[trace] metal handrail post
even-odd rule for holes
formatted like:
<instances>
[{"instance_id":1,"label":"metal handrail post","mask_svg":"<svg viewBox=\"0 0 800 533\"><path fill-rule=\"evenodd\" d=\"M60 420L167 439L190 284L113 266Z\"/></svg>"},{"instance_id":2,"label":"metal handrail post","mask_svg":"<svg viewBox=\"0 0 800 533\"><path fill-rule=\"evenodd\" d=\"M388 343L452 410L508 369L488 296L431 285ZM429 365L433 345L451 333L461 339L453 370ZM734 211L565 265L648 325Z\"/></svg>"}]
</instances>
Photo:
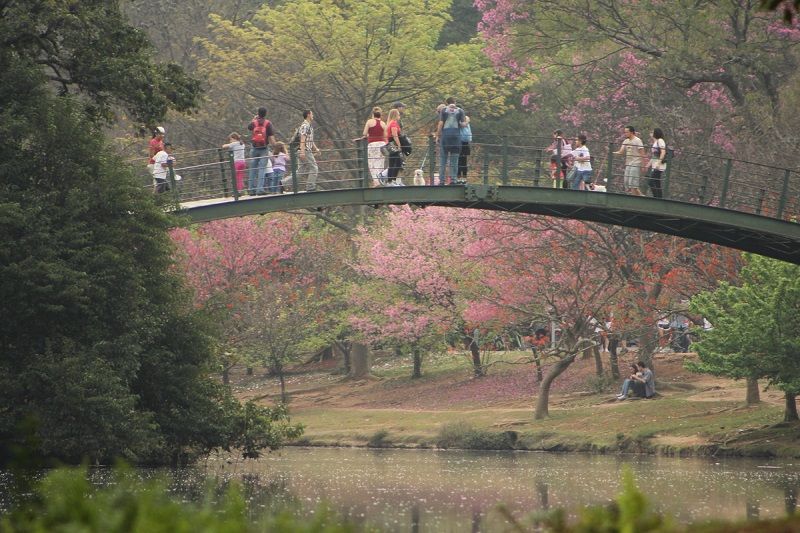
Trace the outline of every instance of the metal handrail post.
<instances>
[{"instance_id":1,"label":"metal handrail post","mask_svg":"<svg viewBox=\"0 0 800 533\"><path fill-rule=\"evenodd\" d=\"M607 190L611 190L613 178L613 165L614 147L613 143L609 142L608 147L608 154L606 174L606 184Z\"/></svg>"},{"instance_id":2,"label":"metal handrail post","mask_svg":"<svg viewBox=\"0 0 800 533\"><path fill-rule=\"evenodd\" d=\"M176 205L180 205L180 197L179 192L177 188L177 183L175 177L174 165L174 161L170 159L167 161L168 169L168 176L170 181L170 185L172 189Z\"/></svg>"},{"instance_id":3,"label":"metal handrail post","mask_svg":"<svg viewBox=\"0 0 800 533\"><path fill-rule=\"evenodd\" d=\"M508 138L507 136L503 138L502 151L502 164L501 179L503 186L508 185L508 177L509 163L508 156L509 158L508 149Z\"/></svg>"},{"instance_id":4,"label":"metal handrail post","mask_svg":"<svg viewBox=\"0 0 800 533\"><path fill-rule=\"evenodd\" d=\"M483 184L488 186L489 180L489 157L488 146L483 146Z\"/></svg>"},{"instance_id":5,"label":"metal handrail post","mask_svg":"<svg viewBox=\"0 0 800 533\"><path fill-rule=\"evenodd\" d=\"M435 180L434 176L435 170L435 140L433 135L431 134L428 139L428 158L430 181L430 185L433 186L435 185Z\"/></svg>"},{"instance_id":6,"label":"metal handrail post","mask_svg":"<svg viewBox=\"0 0 800 533\"><path fill-rule=\"evenodd\" d=\"M556 167L553 182L553 188L560 188L562 185L562 179L561 175L562 169L561 163L562 145L561 139L556 139Z\"/></svg>"},{"instance_id":7,"label":"metal handrail post","mask_svg":"<svg viewBox=\"0 0 800 533\"><path fill-rule=\"evenodd\" d=\"M220 172L223 190L223 196L227 198L228 196L228 191L227 180L225 170L225 163L226 159L223 153L223 149L217 149L218 155L218 159L220 163ZM234 172L231 177L235 176L235 170ZM232 182L234 178L233 177ZM235 190L235 184L234 187Z\"/></svg>"},{"instance_id":8,"label":"metal handrail post","mask_svg":"<svg viewBox=\"0 0 800 533\"><path fill-rule=\"evenodd\" d=\"M783 213L784 212L788 197L789 184L791 171L788 169L786 169L784 175L783 185L777 213L776 218L782 219Z\"/></svg>"},{"instance_id":9,"label":"metal handrail post","mask_svg":"<svg viewBox=\"0 0 800 533\"><path fill-rule=\"evenodd\" d=\"M237 173L235 161L233 152L229 151L228 157L231 170L232 180L231 178L234 201L239 201L239 194L237 178ZM225 197L227 197L227 190L225 190ZM225 183L224 176L223 178L223 186Z\"/></svg>"},{"instance_id":10,"label":"metal handrail post","mask_svg":"<svg viewBox=\"0 0 800 533\"><path fill-rule=\"evenodd\" d=\"M358 162L357 171L359 182L363 188L369 188L370 184L370 170L369 165L368 142L366 139L358 139L356 142L357 160Z\"/></svg>"},{"instance_id":11,"label":"metal handrail post","mask_svg":"<svg viewBox=\"0 0 800 533\"><path fill-rule=\"evenodd\" d=\"M543 154L543 150L540 148L536 150L535 167L534 166L533 187L539 187L541 175L541 166Z\"/></svg>"},{"instance_id":12,"label":"metal handrail post","mask_svg":"<svg viewBox=\"0 0 800 533\"><path fill-rule=\"evenodd\" d=\"M294 149L290 149L290 153L291 173L293 193L297 194L299 192L298 173L298 152L296 148Z\"/></svg>"},{"instance_id":13,"label":"metal handrail post","mask_svg":"<svg viewBox=\"0 0 800 533\"><path fill-rule=\"evenodd\" d=\"M666 164L666 168L663 174L662 183L662 194L664 199L667 199L669 196L669 187L670 177L672 165L672 159Z\"/></svg>"},{"instance_id":14,"label":"metal handrail post","mask_svg":"<svg viewBox=\"0 0 800 533\"><path fill-rule=\"evenodd\" d=\"M729 181L732 170L733 161L730 157L727 161L726 166L725 172L723 178L723 182L720 200L720 208L725 208L729 189Z\"/></svg>"}]
</instances>

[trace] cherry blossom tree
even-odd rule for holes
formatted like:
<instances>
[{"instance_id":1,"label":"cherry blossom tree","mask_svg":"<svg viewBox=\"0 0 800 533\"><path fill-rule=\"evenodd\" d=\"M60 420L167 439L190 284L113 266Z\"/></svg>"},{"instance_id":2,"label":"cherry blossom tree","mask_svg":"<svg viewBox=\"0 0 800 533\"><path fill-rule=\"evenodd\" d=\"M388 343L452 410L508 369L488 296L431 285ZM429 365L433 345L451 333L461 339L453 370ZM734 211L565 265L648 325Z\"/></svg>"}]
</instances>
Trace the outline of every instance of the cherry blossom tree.
<instances>
[{"instance_id":1,"label":"cherry blossom tree","mask_svg":"<svg viewBox=\"0 0 800 533\"><path fill-rule=\"evenodd\" d=\"M483 14L479 29L487 44L485 50L498 71L525 93L522 106L543 111L550 117L595 137L620 129L629 122L644 129L659 126L672 138L680 138L684 150L704 151L708 149L762 158L793 149L793 141L783 139L793 126L787 119L787 111L796 105L797 94L795 73L800 60L800 24L795 16L787 25L778 13L759 10L758 2L669 2L613 0L589 4L575 0L476 0L475 4ZM770 137L770 143L753 143Z\"/></svg>"},{"instance_id":2,"label":"cherry blossom tree","mask_svg":"<svg viewBox=\"0 0 800 533\"><path fill-rule=\"evenodd\" d=\"M414 360L413 377L420 377L424 351L442 344L446 332L461 329L466 301L465 296L481 277L479 263L465 261L464 249L473 237L473 224L470 213L461 210L433 207L422 210L405 206L391 209L383 221L366 228L356 240L359 249L356 269L368 282L355 285L352 296L362 311L354 313L351 322L367 341L373 344L392 344L410 352ZM479 357L472 365L476 376L483 375L483 368Z\"/></svg>"}]
</instances>

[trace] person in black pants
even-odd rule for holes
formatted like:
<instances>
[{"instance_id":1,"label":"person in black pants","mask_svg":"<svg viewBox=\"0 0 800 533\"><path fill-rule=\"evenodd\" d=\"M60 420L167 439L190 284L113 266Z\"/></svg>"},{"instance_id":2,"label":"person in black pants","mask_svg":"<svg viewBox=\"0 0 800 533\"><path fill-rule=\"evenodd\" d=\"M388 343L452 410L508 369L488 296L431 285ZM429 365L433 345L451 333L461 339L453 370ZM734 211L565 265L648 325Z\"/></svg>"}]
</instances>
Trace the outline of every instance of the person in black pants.
<instances>
[{"instance_id":1,"label":"person in black pants","mask_svg":"<svg viewBox=\"0 0 800 533\"><path fill-rule=\"evenodd\" d=\"M654 141L651 150L651 157L649 165L649 176L648 183L654 198L663 198L662 187L662 174L666 168L666 164L665 160L667 152L666 147L666 143L663 137L663 131L659 128L655 128L652 133Z\"/></svg>"}]
</instances>

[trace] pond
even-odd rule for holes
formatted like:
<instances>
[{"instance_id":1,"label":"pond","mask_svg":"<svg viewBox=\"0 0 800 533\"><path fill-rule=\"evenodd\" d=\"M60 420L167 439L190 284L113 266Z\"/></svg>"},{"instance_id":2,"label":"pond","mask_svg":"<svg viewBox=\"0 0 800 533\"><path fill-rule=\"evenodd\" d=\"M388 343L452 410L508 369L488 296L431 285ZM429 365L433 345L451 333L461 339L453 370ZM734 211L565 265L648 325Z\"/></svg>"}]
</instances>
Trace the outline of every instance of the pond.
<instances>
[{"instance_id":1,"label":"pond","mask_svg":"<svg viewBox=\"0 0 800 533\"><path fill-rule=\"evenodd\" d=\"M517 518L533 511L563 506L574 517L579 506L607 503L621 490L622 469L627 465L655 508L682 523L711 518L740 519L778 517L795 508L800 487L800 460L760 460L587 455L520 452L489 452L331 448L286 448L255 461L231 464L221 460L179 471L139 470L143 478L166 473L174 490L191 498L202 494L204 481L209 477L243 482L252 515L275 503L297 503L310 512L322 501L355 522L374 524L387 531L419 531L452 532L497 530L502 522L495 510L497 503L505 503ZM100 470L94 473L100 483L111 472Z\"/></svg>"}]
</instances>

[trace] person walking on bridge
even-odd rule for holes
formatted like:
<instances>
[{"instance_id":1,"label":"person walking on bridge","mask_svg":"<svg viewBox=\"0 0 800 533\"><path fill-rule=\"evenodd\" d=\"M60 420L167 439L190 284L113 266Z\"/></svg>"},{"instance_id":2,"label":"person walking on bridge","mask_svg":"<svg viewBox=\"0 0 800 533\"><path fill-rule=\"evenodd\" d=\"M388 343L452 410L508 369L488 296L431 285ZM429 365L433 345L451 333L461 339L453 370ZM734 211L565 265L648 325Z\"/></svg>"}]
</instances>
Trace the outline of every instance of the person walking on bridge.
<instances>
[{"instance_id":1,"label":"person walking on bridge","mask_svg":"<svg viewBox=\"0 0 800 533\"><path fill-rule=\"evenodd\" d=\"M456 105L456 98L450 97L446 101L446 107L441 111L438 122L436 135L439 139L440 149L440 164L439 168L440 186L445 184L444 176L450 176L451 185L457 185L458 163L461 146L460 128L466 126L465 115L464 111Z\"/></svg>"},{"instance_id":2,"label":"person walking on bridge","mask_svg":"<svg viewBox=\"0 0 800 533\"><path fill-rule=\"evenodd\" d=\"M662 175L666 168L666 164L665 160L667 154L666 143L663 137L663 131L659 128L654 128L652 135L654 141L651 150L651 157L649 165L650 169L648 184L654 197L659 199L663 197L662 188Z\"/></svg>"},{"instance_id":3,"label":"person walking on bridge","mask_svg":"<svg viewBox=\"0 0 800 533\"><path fill-rule=\"evenodd\" d=\"M266 119L266 115L267 111L265 107L260 107L256 115L247 126L248 130L251 132L250 167L249 180L248 187L250 195L265 194L265 177L267 169L267 158L269 154L270 148L275 143L274 130L270 121Z\"/></svg>"},{"instance_id":4,"label":"person walking on bridge","mask_svg":"<svg viewBox=\"0 0 800 533\"><path fill-rule=\"evenodd\" d=\"M387 137L386 124L381 120L382 112L382 108L375 106L372 111L372 117L365 122L362 138L367 141L367 150L368 166L370 174L373 180L373 186L378 186L380 177L385 168L385 158L380 149L387 143Z\"/></svg>"},{"instance_id":5,"label":"person walking on bridge","mask_svg":"<svg viewBox=\"0 0 800 533\"><path fill-rule=\"evenodd\" d=\"M304 120L298 128L299 142L298 155L300 162L298 173L301 176L306 175L306 192L313 192L317 189L318 166L314 154L320 152L314 141L314 131L312 126L313 116L313 111L309 109L303 111L303 116Z\"/></svg>"},{"instance_id":6,"label":"person walking on bridge","mask_svg":"<svg viewBox=\"0 0 800 533\"><path fill-rule=\"evenodd\" d=\"M644 160L645 152L642 140L636 135L634 126L629 125L624 128L625 139L620 149L613 153L617 155L624 155L624 189L628 194L637 195L641 195L640 184L641 172L644 168Z\"/></svg>"}]
</instances>

